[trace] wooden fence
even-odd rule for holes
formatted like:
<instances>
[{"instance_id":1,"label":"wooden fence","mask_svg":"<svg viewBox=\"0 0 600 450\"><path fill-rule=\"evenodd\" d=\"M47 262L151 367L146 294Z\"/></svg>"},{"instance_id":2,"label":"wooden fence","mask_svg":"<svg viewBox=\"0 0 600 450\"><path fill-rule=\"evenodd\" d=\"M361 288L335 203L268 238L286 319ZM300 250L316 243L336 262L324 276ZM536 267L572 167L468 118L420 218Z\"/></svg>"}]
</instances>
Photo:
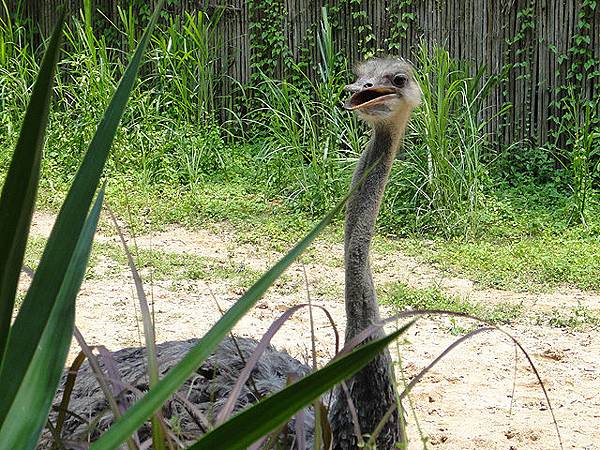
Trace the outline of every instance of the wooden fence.
<instances>
[{"instance_id":1,"label":"wooden fence","mask_svg":"<svg viewBox=\"0 0 600 450\"><path fill-rule=\"evenodd\" d=\"M335 2L330 0L280 0L283 13L281 25L294 58L319 59L317 45L306 47L306 42L313 40L321 18L321 8L324 4L337 11L339 20L334 31L335 46L352 60L359 58L360 32L366 24L370 28L373 39L368 45L386 50L393 44L393 52L410 57L421 38L429 45L442 44L453 58L486 66L488 74L498 74L505 70L504 82L493 92L488 101L488 114L493 115L503 104L512 103L512 108L503 121L511 126L501 127L498 120L490 125L508 143L530 138L535 143L546 142L551 124L549 117L557 112L552 105L556 87L566 84L568 68L575 56L569 52L576 35L587 34L587 45L596 61L600 60L600 5L593 11L589 29L578 30L578 16L585 0L361 0L343 0ZM219 27L223 40L222 59L229 76L245 83L250 77L252 52L250 22L253 7L259 0L225 0L226 11ZM25 0L26 12L45 34L49 32L58 6L64 0ZM172 15L198 9L210 10L223 0L180 0L168 2ZM584 80L575 86L575 95L587 98L597 98L600 94L600 83ZM116 18L118 4L125 6L130 0L95 0L94 7L102 10L107 17ZM390 36L400 20L407 26L403 36ZM81 0L67 0L73 10L81 7ZM228 94L232 85L223 85L222 94ZM567 60L560 62L561 55L567 55ZM367 14L356 14L360 10Z\"/></svg>"}]
</instances>

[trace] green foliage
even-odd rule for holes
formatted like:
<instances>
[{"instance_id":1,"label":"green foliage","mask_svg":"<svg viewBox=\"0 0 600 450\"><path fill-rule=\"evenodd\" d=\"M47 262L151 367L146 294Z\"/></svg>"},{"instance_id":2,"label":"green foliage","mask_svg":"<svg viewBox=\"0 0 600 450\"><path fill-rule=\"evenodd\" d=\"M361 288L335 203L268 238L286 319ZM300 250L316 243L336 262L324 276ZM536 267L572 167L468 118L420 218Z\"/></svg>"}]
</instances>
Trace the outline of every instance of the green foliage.
<instances>
[{"instance_id":1,"label":"green foliage","mask_svg":"<svg viewBox=\"0 0 600 450\"><path fill-rule=\"evenodd\" d=\"M389 20L391 26L389 36L386 40L387 48L390 53L395 52L401 49L400 42L408 37L407 33L409 28L414 22L416 17L414 13L409 11L410 7L414 5L414 0L399 0L388 4L387 9Z\"/></svg>"},{"instance_id":2,"label":"green foliage","mask_svg":"<svg viewBox=\"0 0 600 450\"><path fill-rule=\"evenodd\" d=\"M217 109L216 101L218 85L221 81L222 74L218 68L220 62L217 54L222 45L218 31L224 9L209 16L205 12L199 11L194 14L185 13L184 17L170 17L164 33L157 34L153 42L154 52L152 61L155 65L155 72L148 80L155 90L162 94L161 107L165 113L174 119L198 125L208 123L212 126Z\"/></svg>"},{"instance_id":3,"label":"green foliage","mask_svg":"<svg viewBox=\"0 0 600 450\"><path fill-rule=\"evenodd\" d=\"M192 185L217 172L222 173L226 163L222 132L215 119L215 87L221 80L216 71L219 42L213 34L219 22L219 14L210 20L202 13L195 16L188 15L166 23L151 43L150 58L144 61L143 79L136 84L123 120L125 128L118 133L109 166L109 173L134 177L142 183L168 183L180 185ZM123 56L111 49L106 36L89 33L83 14L81 20L74 19L64 35L67 45L66 55L60 63L63 70L55 89L57 101L51 113L46 159L43 166L43 178L50 178L53 185L60 185L70 180L80 162L86 143L92 135L94 126L108 102L108 94L115 89L115 80L124 71ZM8 139L2 143L1 160L8 160L8 149L15 139L19 113L30 91L31 75L39 70L35 56L28 45L11 56L5 66L0 66L0 86L7 91L1 98L0 130ZM127 34L129 45L136 46L135 21L130 9L122 12L123 31Z\"/></svg>"},{"instance_id":4,"label":"green foliage","mask_svg":"<svg viewBox=\"0 0 600 450\"><path fill-rule=\"evenodd\" d=\"M119 181L108 188L121 212L129 208L145 216L145 227L158 228L164 223L179 222L195 226L211 221L230 221L237 225L250 224L258 230L248 239L259 239L263 230L278 234L278 246L284 241L282 229L306 226L310 218L327 211L347 188L352 167L368 138L368 129L340 107L346 96L341 87L350 80L346 56L337 51L336 40L342 25L340 14L351 6L359 23L364 2L332 4L299 53L297 65L291 57L281 25L287 18L282 1L256 5L256 25L277 34L281 47L268 47L258 61L271 58L279 65L273 77L256 67L253 84L240 87L241 103L252 107L220 126L214 97L224 76L219 56L223 43L216 37L223 10L162 20L161 31L151 40L149 58L143 62L142 79L134 88L106 172ZM493 223L504 228L493 182L507 179L513 186L552 183L532 189L553 199L546 207L571 219L576 230L582 216L592 231L596 226L592 217L598 173L597 141L594 109L586 108L572 109L580 91L573 88L563 102L561 135L572 134L572 143L542 147L532 143L516 143L497 154L492 152L483 100L498 81L505 89L507 77L527 76L527 43L538 24L529 2L519 14L518 27L509 46L514 53L523 47L518 64L489 79L483 72L450 59L439 49L425 55L423 48L416 68L424 87L424 106L415 112L406 141L405 151L395 164L378 223L387 232L400 235L413 233L476 238ZM122 50L115 47L114 35L124 36L126 50L138 41L139 25L149 11L147 2L133 2L131 8L121 10L119 22L100 33L89 34L89 20L84 13L66 31L67 53L59 65L64 69L55 89L56 102L50 115L46 155L42 165L43 205L56 209L78 165L117 78L124 70ZM39 69L27 27L13 13L10 24L1 26L7 64L0 66L1 105L0 133L7 138L0 144L0 167L7 167L12 146L16 143L20 110L27 101L34 75ZM408 0L389 6L396 29L389 34L400 33L415 19L409 16L413 3ZM582 9L581 35L586 35L592 9L592 3ZM548 227L563 230L567 223L554 215ZM318 61L303 61L315 47L319 53ZM556 161L564 161L569 170L556 169ZM576 43L585 52L586 38ZM565 196L571 196L572 206L564 204ZM576 116L582 119L576 127L571 124ZM316 83L307 76L314 69ZM596 69L586 60L590 74ZM533 217L532 227L541 221Z\"/></svg>"},{"instance_id":5,"label":"green foliage","mask_svg":"<svg viewBox=\"0 0 600 450\"><path fill-rule=\"evenodd\" d=\"M357 122L335 106L340 102L342 90L339 84L324 84L311 86L311 91L307 93L293 84L265 78L256 88L262 94L255 97L259 107L243 118L244 124L260 136L262 144L254 158L257 164L256 170L259 178L264 180L268 195L284 200L292 207L318 215L328 209L346 188L350 173L345 157L351 149L356 155L362 139L359 135Z\"/></svg>"},{"instance_id":6,"label":"green foliage","mask_svg":"<svg viewBox=\"0 0 600 450\"><path fill-rule=\"evenodd\" d=\"M546 147L540 147L523 143L513 145L505 149L490 165L490 171L497 180L501 180L515 186L531 183L536 183L540 185L550 184L557 185L564 185L565 173L556 168L557 155L553 151Z\"/></svg>"},{"instance_id":7,"label":"green foliage","mask_svg":"<svg viewBox=\"0 0 600 450\"><path fill-rule=\"evenodd\" d=\"M249 26L251 50L250 64L252 81L255 83L265 75L273 78L284 75L293 63L293 58L287 43L287 38L285 34L284 19L286 12L283 0L250 0L248 4L249 14Z\"/></svg>"},{"instance_id":8,"label":"green foliage","mask_svg":"<svg viewBox=\"0 0 600 450\"><path fill-rule=\"evenodd\" d=\"M530 82L532 70L531 65L533 58L533 44L535 37L536 18L535 15L535 0L528 0L526 4L517 13L517 20L516 29L512 38L509 38L505 47L505 58L512 63L506 63L502 70L503 94L506 102L515 93L508 90L517 82ZM512 135L528 136L531 129L530 116L529 112L531 109L531 96L524 96L525 107L523 108L519 105L518 111L524 111L524 115L519 117L516 123L503 123L500 128L509 127L517 132L513 132Z\"/></svg>"},{"instance_id":9,"label":"green foliage","mask_svg":"<svg viewBox=\"0 0 600 450\"><path fill-rule=\"evenodd\" d=\"M0 199L0 258L0 371L6 349L20 270L25 250L28 229L30 224L39 180L43 144L47 125L53 80L60 47L64 15L60 19L51 39L38 76L36 80L19 135L7 172Z\"/></svg>"},{"instance_id":10,"label":"green foliage","mask_svg":"<svg viewBox=\"0 0 600 450\"><path fill-rule=\"evenodd\" d=\"M588 203L596 188L595 181L598 177L598 156L595 150L599 145L596 131L599 127L600 97L599 85L600 67L592 46L591 30L597 9L597 0L581 0L571 5L579 12L574 34L563 53L555 45L549 42L547 58L555 59L557 64L555 78L547 80L547 85L540 84L539 89L550 89L552 97L549 107L548 138L546 142L530 143L526 140L520 144L523 148L516 151L514 146L508 146L501 155L495 167L501 176L505 175L516 184L523 182L523 176L531 178L537 182L557 182L564 185L573 205L565 212L573 223L585 223ZM510 95L509 89L518 81L530 82L533 57L533 44L538 34L539 22L536 16L535 2L529 1L517 13L517 26L512 38L508 39L505 46L505 59L515 61L504 66L500 78L503 88L503 98L508 99ZM532 104L532 96L524 96L525 105L519 105L518 111L524 111L524 117L511 123L503 122L502 127L510 127L512 135L516 129L525 139L529 130L534 129L540 125L530 123ZM539 58L547 57L539 54Z\"/></svg>"},{"instance_id":11,"label":"green foliage","mask_svg":"<svg viewBox=\"0 0 600 450\"><path fill-rule=\"evenodd\" d=\"M423 289L413 288L403 283L394 283L383 288L383 294L382 301L396 307L401 310L409 308L420 310L443 310L468 314L489 322L501 324L514 322L518 318L523 315L523 305L519 304L512 304L504 303L491 307L487 305L470 302L468 299L448 294L437 288L427 288Z\"/></svg>"},{"instance_id":12,"label":"green foliage","mask_svg":"<svg viewBox=\"0 0 600 450\"><path fill-rule=\"evenodd\" d=\"M280 81L260 72L256 75L254 85L246 89L244 96L252 100L253 107L243 116L238 119L236 129L243 134L237 138L257 141L252 158L256 167L253 174L262 180L269 196L285 201L291 208L317 215L327 211L346 190L350 174L348 158L357 156L365 142L364 129L354 118L340 108L345 94L343 90L346 80L347 67L340 64L340 55L334 49L332 27L328 19L327 9L323 9L323 17L318 38L318 46L321 58L317 65L320 81L316 83L310 80L297 65L287 69L292 81Z\"/></svg>"},{"instance_id":13,"label":"green foliage","mask_svg":"<svg viewBox=\"0 0 600 450\"><path fill-rule=\"evenodd\" d=\"M423 43L420 49L417 72L417 78L422 90L421 107L416 110L410 122L405 144L408 152L402 170L393 174L388 197L387 212L393 214L402 208L416 210L414 226L417 230L434 230L448 237L477 233L483 198L482 194L487 175L483 160L489 150L489 142L486 132L486 122L481 117L486 99L494 85L493 78L485 79L483 67L475 71L452 60L447 51L437 47L430 53ZM396 205L400 198L412 199L410 204Z\"/></svg>"},{"instance_id":14,"label":"green foliage","mask_svg":"<svg viewBox=\"0 0 600 450\"><path fill-rule=\"evenodd\" d=\"M595 326L600 324L600 317L592 312L590 309L578 302L578 305L567 311L559 310L554 307L550 313L540 314L537 317L536 323L541 325L548 324L555 327L574 329L580 331L584 331L591 326Z\"/></svg>"},{"instance_id":15,"label":"green foliage","mask_svg":"<svg viewBox=\"0 0 600 450\"><path fill-rule=\"evenodd\" d=\"M368 58L373 56L377 53L376 42L376 38L366 10L363 6L363 0L346 0L350 7L350 14L355 32L357 37L358 49L358 53L364 58Z\"/></svg>"},{"instance_id":16,"label":"green foliage","mask_svg":"<svg viewBox=\"0 0 600 450\"><path fill-rule=\"evenodd\" d=\"M591 30L597 7L597 0L583 0L578 15L576 30L566 54L561 55L554 49L563 71L566 65L566 83L554 89L555 100L552 105L556 112L551 115L550 121L554 126L552 133L554 140L548 144L569 161L570 187L572 191L572 204L571 217L577 223L586 223L586 210L588 199L593 192L594 175L600 174L600 90L597 86L600 82L600 62L595 57L591 42ZM560 67L556 75L560 75Z\"/></svg>"},{"instance_id":17,"label":"green foliage","mask_svg":"<svg viewBox=\"0 0 600 450\"><path fill-rule=\"evenodd\" d=\"M482 225L487 232L476 239L465 240L459 239L447 240L435 239L431 245L424 246L418 241L409 242L405 248L410 254L417 255L443 269L469 277L485 287L530 291L536 291L568 285L582 289L600 289L598 280L600 247L597 236L600 225L596 219L589 222L587 227L568 225L569 200L554 185L542 187L530 184L513 187L504 186L488 198ZM598 205L596 201L591 207L590 217L597 217Z\"/></svg>"}]
</instances>

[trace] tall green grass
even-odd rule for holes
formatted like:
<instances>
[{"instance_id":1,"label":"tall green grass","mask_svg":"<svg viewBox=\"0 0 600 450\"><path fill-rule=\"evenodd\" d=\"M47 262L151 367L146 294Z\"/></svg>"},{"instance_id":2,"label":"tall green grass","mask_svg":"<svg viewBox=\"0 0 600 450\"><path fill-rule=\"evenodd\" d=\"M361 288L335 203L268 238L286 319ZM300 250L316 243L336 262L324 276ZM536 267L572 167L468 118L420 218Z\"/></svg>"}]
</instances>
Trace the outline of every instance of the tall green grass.
<instances>
[{"instance_id":1,"label":"tall green grass","mask_svg":"<svg viewBox=\"0 0 600 450\"><path fill-rule=\"evenodd\" d=\"M459 63L451 59L449 53L441 47L434 47L431 51L422 43L419 48L416 75L422 90L422 104L411 120L405 145L408 153L406 163L413 176L408 178L411 182L410 193L416 213L415 220L416 229L423 230L430 229L446 236L466 236L477 233L483 202L483 191L487 178L484 157L489 156L491 141L487 135L483 109L486 99L494 86L493 77L484 78L485 67L473 68Z\"/></svg>"},{"instance_id":2,"label":"tall green grass","mask_svg":"<svg viewBox=\"0 0 600 450\"><path fill-rule=\"evenodd\" d=\"M20 118L20 112L26 108L34 81L39 69L39 63L34 56L35 50L33 46L33 33L30 27L18 20L20 13L20 7L16 12L15 16L17 20L13 21L7 3L2 0L0 6L4 13L0 15L0 109L0 131L6 135L10 135L15 138Z\"/></svg>"},{"instance_id":3,"label":"tall green grass","mask_svg":"<svg viewBox=\"0 0 600 450\"><path fill-rule=\"evenodd\" d=\"M109 164L109 171L141 184L191 185L224 169L222 132L215 119L215 92L220 79L218 52L219 44L214 32L220 20L220 15L210 19L203 13L173 19L162 25L150 44L150 49L143 63L141 79L137 82L123 120L123 128L116 137L115 150ZM43 169L43 178L58 186L69 181L81 159L85 145L91 136L95 123L100 118L119 77L124 72L127 49L112 47L107 35L95 33L90 29L89 9L83 9L64 31L65 51L59 63L60 71L54 91L56 100L50 115L47 156ZM39 55L33 48L33 38L25 26L17 26L13 23L0 23L0 54L3 58L0 67L0 132L7 138L0 146L0 160L5 160L16 137L20 112L26 103L38 66ZM106 24L114 30L125 35L128 47L135 47L138 39L136 19L131 10L120 10L121 23Z\"/></svg>"},{"instance_id":4,"label":"tall green grass","mask_svg":"<svg viewBox=\"0 0 600 450\"><path fill-rule=\"evenodd\" d=\"M332 31L325 8L317 37L319 60L314 63L315 80L306 76L306 65L291 67L288 80L275 80L258 72L252 85L239 85L243 114L233 107L230 121L219 125L216 95L225 76L225 61L220 60L223 48L217 33L224 12L218 8L212 16L202 12L164 20L150 43L148 56L143 63L140 80L135 86L108 164L109 173L137 186L194 191L206 183L225 180L252 187L254 191L297 212L314 217L327 211L347 188L353 166L370 136L367 127L341 107L347 95L342 89L352 78L345 56L335 51ZM395 232L434 232L448 236L476 234L483 200L482 193L486 180L486 166L482 163L489 147L483 103L493 84L483 77L483 69L472 70L456 62L440 47L429 52L422 47L415 65L423 91L423 105L414 113L403 153L394 170L382 210L380 225ZM109 30L124 37L121 47L111 46L112 39L91 30L90 8L85 8L65 31L66 52L59 64L61 71L55 89L56 102L50 117L47 156L42 178L58 189L70 181L93 130L124 67L124 55L137 44L139 27L132 8L119 9L119 23L108 23ZM4 63L0 65L0 85L3 89L0 131L9 138L0 145L0 162L14 141L18 114L27 97L38 63L26 27L4 24L0 28L0 41L6 47Z\"/></svg>"},{"instance_id":5,"label":"tall green grass","mask_svg":"<svg viewBox=\"0 0 600 450\"><path fill-rule=\"evenodd\" d=\"M484 67L474 68L454 61L442 47L436 47L431 51L422 43L415 65L418 81L422 89L422 104L412 116L404 148L392 176L382 213L383 225L397 230L430 231L449 236L465 236L477 234L487 176L484 160L489 157L491 141L487 135L484 104L494 85L494 78L484 76ZM369 134L367 127L341 108L347 94L341 88L351 77L343 56L335 53L329 23L324 9L318 41L320 59L316 66L319 83L311 83L298 68L290 77L291 81L281 81L259 76L260 83L247 89L246 96L254 99L254 106L242 120L246 131L251 130L251 137L264 143L256 156L259 164L259 179L264 180L269 193L304 211L315 213L325 211L347 186L351 167L364 147Z\"/></svg>"},{"instance_id":6,"label":"tall green grass","mask_svg":"<svg viewBox=\"0 0 600 450\"><path fill-rule=\"evenodd\" d=\"M284 201L293 208L312 214L320 214L332 206L336 199L345 192L353 163L366 143L365 127L341 107L346 95L343 89L348 79L348 69L344 57L334 51L332 30L327 18L327 12L325 8L318 36L319 62L314 66L319 79L316 83L305 74L305 67L295 66L290 68L289 80L275 80L262 73L255 74L255 85L243 87L244 97L248 99L248 112L237 120L235 129L242 131L236 137L240 139L250 139L260 143L254 156L257 166L256 174L263 181L269 195Z\"/></svg>"},{"instance_id":7,"label":"tall green grass","mask_svg":"<svg viewBox=\"0 0 600 450\"><path fill-rule=\"evenodd\" d=\"M594 193L594 177L600 176L600 130L598 126L599 120L596 113L600 108L600 99L591 100L581 100L575 90L574 86L569 86L566 93L559 103L562 114L555 134L558 138L553 145L557 150L560 137L566 137L566 148L561 152L567 154L568 161L567 170L569 177L569 188L571 192L571 209L568 221L587 225L588 221L587 215L591 198Z\"/></svg>"}]
</instances>

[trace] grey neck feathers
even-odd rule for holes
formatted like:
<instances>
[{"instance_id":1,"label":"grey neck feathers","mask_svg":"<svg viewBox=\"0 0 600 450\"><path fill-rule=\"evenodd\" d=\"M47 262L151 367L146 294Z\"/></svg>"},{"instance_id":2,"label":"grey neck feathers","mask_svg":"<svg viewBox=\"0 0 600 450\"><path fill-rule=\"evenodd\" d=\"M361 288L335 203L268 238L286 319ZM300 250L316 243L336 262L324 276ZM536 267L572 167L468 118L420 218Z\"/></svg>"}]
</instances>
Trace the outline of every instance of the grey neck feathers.
<instances>
[{"instance_id":1,"label":"grey neck feathers","mask_svg":"<svg viewBox=\"0 0 600 450\"><path fill-rule=\"evenodd\" d=\"M382 125L375 126L372 138L359 160L352 181L353 188L362 181L348 200L346 212L345 231L345 265L346 269L345 284L345 298L347 319L346 338L348 339L380 319L369 261L370 247L376 220L389 174L403 135L405 120L396 126Z\"/></svg>"},{"instance_id":2,"label":"grey neck feathers","mask_svg":"<svg viewBox=\"0 0 600 450\"><path fill-rule=\"evenodd\" d=\"M347 204L345 230L345 254L346 282L345 293L347 322L346 329L346 342L367 327L380 319L369 261L369 252L375 224L387 180L401 140L408 112L393 123L375 125L372 138L358 162L352 184L355 189ZM396 401L392 363L389 353L384 351L346 382L349 395L356 408L360 429L367 433L373 432L378 426L383 415ZM359 447L354 430L354 424L346 398L346 393L340 388L330 412L330 417L334 438L334 450L352 450ZM380 430L376 448L383 450L393 450L398 442L405 442L401 432L399 413L395 411Z\"/></svg>"}]
</instances>

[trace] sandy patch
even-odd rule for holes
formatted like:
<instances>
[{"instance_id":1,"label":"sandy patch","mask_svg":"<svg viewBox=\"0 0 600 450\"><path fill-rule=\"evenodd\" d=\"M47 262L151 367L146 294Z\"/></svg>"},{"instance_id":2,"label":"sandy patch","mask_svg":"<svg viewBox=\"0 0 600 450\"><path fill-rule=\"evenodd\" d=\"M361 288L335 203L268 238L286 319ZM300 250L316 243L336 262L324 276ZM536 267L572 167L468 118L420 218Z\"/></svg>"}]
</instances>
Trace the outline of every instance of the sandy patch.
<instances>
[{"instance_id":1,"label":"sandy patch","mask_svg":"<svg viewBox=\"0 0 600 450\"><path fill-rule=\"evenodd\" d=\"M431 449L558 449L558 442L549 410L533 374L524 357L519 355L515 366L515 350L505 337L496 332L481 334L455 349L418 384L412 395L416 416ZM579 332L543 326L517 324L506 328L528 350L545 382L560 427L565 449L600 449L600 331ZM126 267L109 267L115 261L99 261L95 270L110 275L109 279L93 277L85 282L78 299L77 324L89 344L103 344L111 350L138 345L142 342L138 310L132 282ZM481 289L469 280L447 276L402 254L382 255L373 253L373 264L376 283L403 281L414 287L439 286L449 292L491 305L498 303L522 303L529 312L574 307L579 303L595 311L600 310L600 296L573 289L537 294ZM215 297L223 310L231 306L244 290L230 282L156 281L146 285L147 296L152 300L159 342L201 336L220 316ZM194 231L170 226L163 232L137 238L137 246L159 250L241 261L249 267L263 271L282 255L238 242L232 232ZM235 334L258 339L279 315L292 306L306 302L303 266L296 264L286 272L286 280L277 284L235 328ZM402 361L408 378L414 376L454 340L449 319L420 320L407 334L407 342L401 346ZM333 315L342 337L345 313L342 297L343 268L310 263L305 266L313 303L326 308ZM307 309L303 309L290 319L272 341L275 345L304 361L309 353L310 333ZM318 311L315 315L316 338L319 360L323 363L334 354L334 334L325 316ZM53 220L51 214L36 214L32 233L48 236ZM422 448L413 412L408 411L413 448ZM341 255L342 245L316 242L318 252ZM107 242L119 242L109 229L103 229L98 239ZM73 345L70 358L79 350ZM323 285L332 286L324 290L317 288Z\"/></svg>"}]
</instances>

